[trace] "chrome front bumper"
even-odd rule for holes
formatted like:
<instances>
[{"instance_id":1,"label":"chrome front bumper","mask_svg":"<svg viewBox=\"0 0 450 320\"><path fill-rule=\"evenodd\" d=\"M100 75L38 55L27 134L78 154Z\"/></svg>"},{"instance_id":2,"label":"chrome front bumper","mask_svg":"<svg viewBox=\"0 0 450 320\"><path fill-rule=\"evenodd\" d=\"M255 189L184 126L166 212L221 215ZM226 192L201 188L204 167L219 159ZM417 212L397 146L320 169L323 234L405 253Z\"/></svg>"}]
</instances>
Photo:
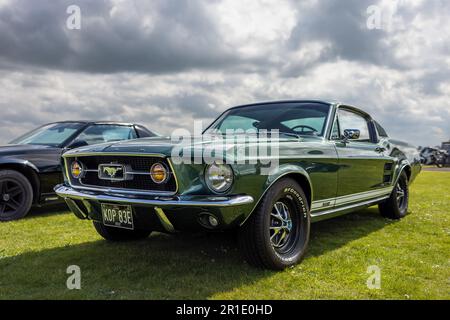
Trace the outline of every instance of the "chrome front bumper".
<instances>
[{"instance_id":1,"label":"chrome front bumper","mask_svg":"<svg viewBox=\"0 0 450 320\"><path fill-rule=\"evenodd\" d=\"M172 232L186 229L198 228L200 224L199 219L202 214L206 214L213 215L219 222L217 229L225 229L234 227L244 221L253 206L254 200L251 196L245 195L217 196L194 196L172 197L152 195L144 196L140 195L122 194L115 192L106 190L102 192L96 191L81 191L65 185L60 185L55 187L55 192L64 199L70 209L78 218L92 220L102 222L101 205L104 203L123 204L130 205L134 208L134 213L136 220L142 222L138 227L145 227L142 223L148 226L151 224L152 214L148 214L154 212L163 228L167 232ZM152 224L152 228L156 225Z\"/></svg>"},{"instance_id":2,"label":"chrome front bumper","mask_svg":"<svg viewBox=\"0 0 450 320\"><path fill-rule=\"evenodd\" d=\"M254 200L252 196L246 195L218 196L200 196L178 197L154 196L150 198L144 198L127 195L109 193L107 194L85 191L79 191L64 185L59 185L55 187L56 194L64 199L83 200L91 200L101 202L108 202L134 204L142 206L161 207L231 207L249 204L253 204Z\"/></svg>"}]
</instances>

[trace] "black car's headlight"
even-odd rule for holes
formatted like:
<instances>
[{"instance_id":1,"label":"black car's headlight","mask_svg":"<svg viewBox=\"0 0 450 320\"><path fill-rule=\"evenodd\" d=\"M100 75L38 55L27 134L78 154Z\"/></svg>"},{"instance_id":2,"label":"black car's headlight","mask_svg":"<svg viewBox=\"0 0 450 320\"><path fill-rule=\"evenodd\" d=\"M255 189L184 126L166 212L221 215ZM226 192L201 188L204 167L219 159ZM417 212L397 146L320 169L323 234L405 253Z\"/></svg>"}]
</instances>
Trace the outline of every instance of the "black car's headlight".
<instances>
[{"instance_id":1,"label":"black car's headlight","mask_svg":"<svg viewBox=\"0 0 450 320\"><path fill-rule=\"evenodd\" d=\"M215 164L208 165L205 172L205 180L208 188L214 192L219 193L223 193L229 190L233 184L234 178L233 171L230 165L224 164L219 164L213 163Z\"/></svg>"}]
</instances>

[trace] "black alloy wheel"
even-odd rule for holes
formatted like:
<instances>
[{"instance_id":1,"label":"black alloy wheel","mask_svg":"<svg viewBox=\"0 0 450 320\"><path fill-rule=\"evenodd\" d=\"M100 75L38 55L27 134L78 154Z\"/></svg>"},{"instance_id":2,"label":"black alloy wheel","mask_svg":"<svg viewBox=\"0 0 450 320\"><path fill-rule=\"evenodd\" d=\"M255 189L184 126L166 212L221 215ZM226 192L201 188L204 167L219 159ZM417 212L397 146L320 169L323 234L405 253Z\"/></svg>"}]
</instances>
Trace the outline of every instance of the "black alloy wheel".
<instances>
[{"instance_id":1,"label":"black alloy wheel","mask_svg":"<svg viewBox=\"0 0 450 320\"><path fill-rule=\"evenodd\" d=\"M28 213L31 207L33 198L33 192L31 184L25 176L18 172L10 170L0 171L0 221L8 221L20 219Z\"/></svg>"}]
</instances>

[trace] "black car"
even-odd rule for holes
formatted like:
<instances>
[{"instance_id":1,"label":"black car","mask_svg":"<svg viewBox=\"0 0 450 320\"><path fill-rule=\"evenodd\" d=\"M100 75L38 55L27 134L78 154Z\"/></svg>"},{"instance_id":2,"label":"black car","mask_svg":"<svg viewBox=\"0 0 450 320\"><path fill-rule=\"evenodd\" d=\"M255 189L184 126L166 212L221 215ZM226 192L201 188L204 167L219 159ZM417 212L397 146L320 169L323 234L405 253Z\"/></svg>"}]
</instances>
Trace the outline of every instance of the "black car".
<instances>
[{"instance_id":1,"label":"black car","mask_svg":"<svg viewBox=\"0 0 450 320\"><path fill-rule=\"evenodd\" d=\"M157 135L141 125L112 122L67 121L47 124L16 139L5 146L0 146L0 221L7 221L19 219L25 216L33 205L40 205L60 201L53 190L54 186L62 182L63 178L61 170L61 155L67 150L89 145L125 140L156 136Z\"/></svg>"}]
</instances>

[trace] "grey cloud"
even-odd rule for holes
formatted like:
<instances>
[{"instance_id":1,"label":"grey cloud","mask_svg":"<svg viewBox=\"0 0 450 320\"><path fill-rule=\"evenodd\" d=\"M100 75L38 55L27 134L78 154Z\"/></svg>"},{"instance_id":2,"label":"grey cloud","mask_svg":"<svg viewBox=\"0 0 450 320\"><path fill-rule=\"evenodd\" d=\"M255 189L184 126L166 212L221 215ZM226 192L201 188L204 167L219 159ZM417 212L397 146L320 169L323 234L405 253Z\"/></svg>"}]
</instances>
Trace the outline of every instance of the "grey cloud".
<instances>
[{"instance_id":1,"label":"grey cloud","mask_svg":"<svg viewBox=\"0 0 450 320\"><path fill-rule=\"evenodd\" d=\"M216 109L220 103L217 99L212 96L208 96L203 94L183 94L169 97L161 97L163 96L152 97L148 99L148 102L159 106L166 111L175 112L177 116L181 114L189 113L198 118L202 119L216 117L218 114L219 110Z\"/></svg>"},{"instance_id":2,"label":"grey cloud","mask_svg":"<svg viewBox=\"0 0 450 320\"><path fill-rule=\"evenodd\" d=\"M327 0L323 0L312 6L302 6L299 13L299 17L296 25L293 29L287 44L288 49L293 50L307 46L313 41L321 41L330 46L327 48L313 64L305 65L301 63L287 69L284 73L285 76L296 76L302 72L319 63L341 59L353 61L360 61L366 63L374 63L380 65L394 65L398 67L402 64L393 57L392 52L383 41L386 35L386 31L379 29L369 30L366 25L367 17L367 8L378 2L371 0L347 0L341 1Z\"/></svg>"},{"instance_id":3,"label":"grey cloud","mask_svg":"<svg viewBox=\"0 0 450 320\"><path fill-rule=\"evenodd\" d=\"M414 85L418 91L422 92L428 95L434 95L432 96L443 94L442 89L442 85L450 85L450 79L449 70L443 69L432 69L424 72L424 74L420 76L415 80L411 81L411 85Z\"/></svg>"},{"instance_id":4,"label":"grey cloud","mask_svg":"<svg viewBox=\"0 0 450 320\"><path fill-rule=\"evenodd\" d=\"M223 45L215 24L210 19L200 1L180 1L176 0L154 1L135 1L129 3L129 10L118 9L114 15L112 1L65 0L61 1L41 0L38 5L34 0L15 0L11 5L0 8L0 65L28 65L55 69L107 73L127 71L161 73L200 68L210 68L232 64L236 60L232 50ZM82 18L82 30L67 30L66 25L66 7L75 4L81 8ZM147 14L151 16L148 27L143 27L142 14Z\"/></svg>"},{"instance_id":5,"label":"grey cloud","mask_svg":"<svg viewBox=\"0 0 450 320\"><path fill-rule=\"evenodd\" d=\"M189 127L195 118L209 122L227 107L239 104L280 99L336 99L361 106L375 116L387 129L392 136L418 144L434 144L449 137L450 109L448 105L450 91L448 16L450 2L442 0L424 1L414 6L400 0L396 16L406 21L438 19L439 30L414 28L406 23L406 29L391 31L366 29L366 8L378 1L358 0L291 2L297 10L296 23L287 40L261 43L261 54L257 52L249 58L239 50L247 44L228 38L227 29L219 23L212 7L221 2L185 1L135 1L119 2L119 9L114 13L114 0L97 1L79 0L15 0L0 8L0 126L11 129L0 132L0 141L5 142L25 131L49 121L72 119L112 120L140 122L157 131L169 134L173 128ZM65 26L67 5L78 4L82 11L82 30L68 31ZM412 49L408 59L399 58L398 51L410 53L408 45L413 44L423 49L418 39L427 39L428 50L415 54ZM313 57L296 54L315 44L323 45L321 51Z\"/></svg>"}]
</instances>

